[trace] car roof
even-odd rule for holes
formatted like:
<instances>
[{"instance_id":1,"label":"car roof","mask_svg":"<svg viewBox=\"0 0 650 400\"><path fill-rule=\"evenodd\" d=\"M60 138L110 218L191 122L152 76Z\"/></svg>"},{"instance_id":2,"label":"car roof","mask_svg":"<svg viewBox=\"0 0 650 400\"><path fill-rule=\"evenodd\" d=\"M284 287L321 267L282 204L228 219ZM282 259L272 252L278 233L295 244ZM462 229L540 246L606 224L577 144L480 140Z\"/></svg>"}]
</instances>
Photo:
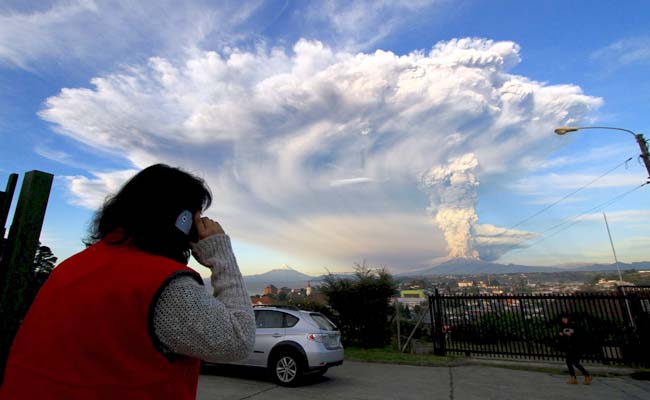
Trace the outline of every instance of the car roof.
<instances>
[{"instance_id":1,"label":"car roof","mask_svg":"<svg viewBox=\"0 0 650 400\"><path fill-rule=\"evenodd\" d=\"M294 315L307 314L313 313L314 312L303 310L293 306L271 305L259 305L257 306L253 306L253 310L264 310L279 311L283 311Z\"/></svg>"}]
</instances>

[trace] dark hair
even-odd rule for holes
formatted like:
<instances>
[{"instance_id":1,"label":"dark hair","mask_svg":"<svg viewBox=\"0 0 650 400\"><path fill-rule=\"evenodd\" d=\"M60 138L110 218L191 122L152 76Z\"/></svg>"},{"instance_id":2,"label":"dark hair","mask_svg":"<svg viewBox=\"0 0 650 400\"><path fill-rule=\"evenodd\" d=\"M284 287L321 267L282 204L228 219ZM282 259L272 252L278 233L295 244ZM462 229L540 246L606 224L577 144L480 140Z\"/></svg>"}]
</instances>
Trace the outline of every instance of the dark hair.
<instances>
[{"instance_id":1,"label":"dark hair","mask_svg":"<svg viewBox=\"0 0 650 400\"><path fill-rule=\"evenodd\" d=\"M129 244L149 253L166 257L187 265L190 254L190 241L196 241L198 236L193 226L188 237L175 226L176 219L184 209L193 213L207 209L211 205L212 197L209 189L203 180L179 169L162 164L157 164L145 168L123 185L117 193L109 197L95 215L90 227L89 234L86 244L90 245L106 238L109 244Z\"/></svg>"}]
</instances>

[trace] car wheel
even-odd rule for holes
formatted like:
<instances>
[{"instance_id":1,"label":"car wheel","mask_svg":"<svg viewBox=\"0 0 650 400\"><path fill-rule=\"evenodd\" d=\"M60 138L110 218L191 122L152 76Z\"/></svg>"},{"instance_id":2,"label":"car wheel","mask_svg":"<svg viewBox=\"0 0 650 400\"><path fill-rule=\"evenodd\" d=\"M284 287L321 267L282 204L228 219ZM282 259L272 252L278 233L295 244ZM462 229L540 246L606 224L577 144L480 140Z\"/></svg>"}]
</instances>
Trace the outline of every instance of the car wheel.
<instances>
[{"instance_id":1,"label":"car wheel","mask_svg":"<svg viewBox=\"0 0 650 400\"><path fill-rule=\"evenodd\" d=\"M279 385L286 386L295 386L301 379L303 372L302 361L300 356L293 352L283 352L274 357L274 360L271 364L271 372L275 380Z\"/></svg>"}]
</instances>

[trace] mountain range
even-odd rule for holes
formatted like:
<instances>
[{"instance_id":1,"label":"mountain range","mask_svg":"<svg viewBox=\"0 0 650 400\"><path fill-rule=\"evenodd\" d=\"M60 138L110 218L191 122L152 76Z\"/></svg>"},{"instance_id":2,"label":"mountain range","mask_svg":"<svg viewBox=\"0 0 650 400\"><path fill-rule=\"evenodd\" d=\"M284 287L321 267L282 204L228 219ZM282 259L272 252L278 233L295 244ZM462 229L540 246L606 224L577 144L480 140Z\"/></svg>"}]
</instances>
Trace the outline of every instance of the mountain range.
<instances>
[{"instance_id":1,"label":"mountain range","mask_svg":"<svg viewBox=\"0 0 650 400\"><path fill-rule=\"evenodd\" d=\"M531 273L537 273L541 272L545 273L564 272L612 271L617 269L616 264L604 264L582 263L568 264L552 266L531 266L512 264L502 264L469 258L454 258L433 267L399 274L397 276L401 277L416 276L457 275L484 274ZM645 262L623 263L619 263L620 270L637 269L650 269L650 262Z\"/></svg>"},{"instance_id":2,"label":"mountain range","mask_svg":"<svg viewBox=\"0 0 650 400\"><path fill-rule=\"evenodd\" d=\"M513 273L537 273L607 271L616 271L616 264L575 263L552 266L531 266L512 264L502 264L470 258L455 258L432 267L414 271L396 274L397 278L449 275L502 274ZM243 276L249 294L261 294L264 288L270 284L277 287L304 288L308 281L316 285L322 281L326 275L312 276L303 273L286 265L260 274ZM635 269L640 270L650 270L650 261L628 263L618 263L621 270ZM346 274L334 274L338 277L352 277L351 273ZM209 279L204 279L207 288L211 291Z\"/></svg>"}]
</instances>

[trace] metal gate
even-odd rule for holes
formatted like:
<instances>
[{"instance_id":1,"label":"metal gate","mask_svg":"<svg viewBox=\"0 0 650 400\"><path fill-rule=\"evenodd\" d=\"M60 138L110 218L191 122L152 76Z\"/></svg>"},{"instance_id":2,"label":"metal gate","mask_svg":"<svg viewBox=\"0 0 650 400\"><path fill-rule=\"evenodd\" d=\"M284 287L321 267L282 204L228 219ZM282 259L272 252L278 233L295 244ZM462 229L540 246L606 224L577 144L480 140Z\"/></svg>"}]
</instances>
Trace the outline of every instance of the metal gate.
<instances>
[{"instance_id":1,"label":"metal gate","mask_svg":"<svg viewBox=\"0 0 650 400\"><path fill-rule=\"evenodd\" d=\"M447 295L436 292L429 297L435 354L442 355L449 354L480 355L507 358L545 359L562 359L564 355L560 343L560 315L568 312L583 332L580 343L584 359L609 364L650 365L650 287L619 287L617 292L597 293L552 294L468 295Z\"/></svg>"}]
</instances>

